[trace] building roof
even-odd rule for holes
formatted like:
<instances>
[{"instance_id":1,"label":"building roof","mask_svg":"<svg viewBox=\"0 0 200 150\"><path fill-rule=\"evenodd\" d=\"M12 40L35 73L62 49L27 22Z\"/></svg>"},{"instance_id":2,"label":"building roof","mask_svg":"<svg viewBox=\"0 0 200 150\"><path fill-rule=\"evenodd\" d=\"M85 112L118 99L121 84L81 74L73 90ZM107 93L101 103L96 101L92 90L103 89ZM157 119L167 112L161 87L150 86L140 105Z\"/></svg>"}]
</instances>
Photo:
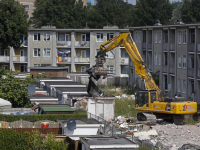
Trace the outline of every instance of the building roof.
<instances>
[{"instance_id":1,"label":"building roof","mask_svg":"<svg viewBox=\"0 0 200 150\"><path fill-rule=\"evenodd\" d=\"M87 92L87 87L56 87L55 86L56 90L60 90L62 92Z\"/></svg>"},{"instance_id":2,"label":"building roof","mask_svg":"<svg viewBox=\"0 0 200 150\"><path fill-rule=\"evenodd\" d=\"M77 82L67 81L56 81L58 82L50 81L45 81L43 82L47 85L84 85L82 84Z\"/></svg>"},{"instance_id":3,"label":"building roof","mask_svg":"<svg viewBox=\"0 0 200 150\"><path fill-rule=\"evenodd\" d=\"M124 137L117 137L119 138L113 137L88 137L90 138L85 137L81 137L80 140L83 143L92 149L105 149L103 150L108 149L122 149L126 148L124 149L138 148L138 145L135 143Z\"/></svg>"},{"instance_id":4,"label":"building roof","mask_svg":"<svg viewBox=\"0 0 200 150\"><path fill-rule=\"evenodd\" d=\"M74 94L68 94L68 97L93 97L91 95L87 94L78 94L80 95Z\"/></svg>"},{"instance_id":5,"label":"building roof","mask_svg":"<svg viewBox=\"0 0 200 150\"><path fill-rule=\"evenodd\" d=\"M58 112L63 111L74 111L71 107L65 106L61 106L57 107L56 106L52 107L42 107L43 110L47 112L47 111L50 112L54 112L52 111L56 112L54 111L60 111Z\"/></svg>"},{"instance_id":6,"label":"building roof","mask_svg":"<svg viewBox=\"0 0 200 150\"><path fill-rule=\"evenodd\" d=\"M125 27L125 29L131 29L129 30L134 29L138 29L153 28L171 28L176 27L174 28L179 27L185 27L192 26L190 27L195 26L200 26L200 23L195 23L193 24L179 24L165 25L159 25L145 26L131 27Z\"/></svg>"},{"instance_id":7,"label":"building roof","mask_svg":"<svg viewBox=\"0 0 200 150\"><path fill-rule=\"evenodd\" d=\"M76 122L76 124L103 124L95 119L81 118L83 119L75 120ZM60 122L65 123L69 120L67 119L58 119L57 121Z\"/></svg>"},{"instance_id":8,"label":"building roof","mask_svg":"<svg viewBox=\"0 0 200 150\"><path fill-rule=\"evenodd\" d=\"M58 99L58 98L51 96L30 96L29 99Z\"/></svg>"}]
</instances>

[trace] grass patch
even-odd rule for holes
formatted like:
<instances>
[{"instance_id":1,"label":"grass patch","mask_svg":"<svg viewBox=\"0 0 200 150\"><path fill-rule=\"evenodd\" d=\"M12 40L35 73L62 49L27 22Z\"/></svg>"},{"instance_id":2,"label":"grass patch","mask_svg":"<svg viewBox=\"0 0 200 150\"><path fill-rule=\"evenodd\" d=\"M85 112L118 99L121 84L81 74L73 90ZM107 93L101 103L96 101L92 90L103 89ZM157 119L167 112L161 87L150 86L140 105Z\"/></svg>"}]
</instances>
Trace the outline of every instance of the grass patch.
<instances>
[{"instance_id":1,"label":"grass patch","mask_svg":"<svg viewBox=\"0 0 200 150\"><path fill-rule=\"evenodd\" d=\"M189 120L184 120L185 123L190 125L194 125L200 122L193 120L195 119L187 119Z\"/></svg>"},{"instance_id":2,"label":"grass patch","mask_svg":"<svg viewBox=\"0 0 200 150\"><path fill-rule=\"evenodd\" d=\"M126 116L127 116L129 112L129 118L130 116L132 117L136 117L137 113L136 112L135 106L135 102L134 100L130 100L127 98L124 98L120 99L116 99L115 102L115 115L116 117L121 115Z\"/></svg>"}]
</instances>

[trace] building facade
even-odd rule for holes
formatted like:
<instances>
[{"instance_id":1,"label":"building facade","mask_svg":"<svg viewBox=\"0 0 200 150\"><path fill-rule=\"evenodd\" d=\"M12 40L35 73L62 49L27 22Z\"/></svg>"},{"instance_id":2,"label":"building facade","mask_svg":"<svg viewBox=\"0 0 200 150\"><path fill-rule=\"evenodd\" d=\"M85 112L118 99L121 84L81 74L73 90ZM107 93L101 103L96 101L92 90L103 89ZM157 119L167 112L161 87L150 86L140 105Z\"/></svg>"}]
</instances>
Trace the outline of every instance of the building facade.
<instances>
[{"instance_id":1,"label":"building facade","mask_svg":"<svg viewBox=\"0 0 200 150\"><path fill-rule=\"evenodd\" d=\"M200 24L183 24L179 23L172 25L157 25L151 26L131 27L127 28L129 29L138 48L144 60L146 65L151 72L159 72L159 86L162 91L168 89L171 96L180 96L194 98L200 104L199 96L200 97L200 40ZM129 85L132 86L138 85L142 88L144 88L144 84L142 84L140 80L136 74L135 75L134 64L129 60Z\"/></svg>"},{"instance_id":2,"label":"building facade","mask_svg":"<svg viewBox=\"0 0 200 150\"><path fill-rule=\"evenodd\" d=\"M67 67L67 72L84 72L95 64L95 57L99 49L101 44L113 37L118 35L123 32L129 32L129 29L119 29L115 26L109 27L105 27L102 29L57 29L52 26L46 26L41 28L29 28L28 37L23 39L23 48L19 50L15 50L11 48L10 53L1 50L1 64L7 66L5 67L11 70L21 72L30 72L30 67L43 67L52 66ZM124 47L118 47L107 53L107 57L105 65L111 74L113 72L117 76L128 76L128 63L129 57Z\"/></svg>"}]
</instances>

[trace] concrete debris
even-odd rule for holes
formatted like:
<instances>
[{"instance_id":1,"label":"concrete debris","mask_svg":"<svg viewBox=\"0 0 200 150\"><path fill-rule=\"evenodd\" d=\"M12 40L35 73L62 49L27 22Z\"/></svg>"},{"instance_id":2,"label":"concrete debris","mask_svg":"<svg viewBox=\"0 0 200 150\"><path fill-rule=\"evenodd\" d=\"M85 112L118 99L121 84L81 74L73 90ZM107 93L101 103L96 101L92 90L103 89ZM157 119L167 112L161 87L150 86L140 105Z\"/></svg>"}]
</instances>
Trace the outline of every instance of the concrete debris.
<instances>
[{"instance_id":1,"label":"concrete debris","mask_svg":"<svg viewBox=\"0 0 200 150\"><path fill-rule=\"evenodd\" d=\"M132 95L128 96L130 95L127 96L126 94L122 94L122 96L115 96L116 99L127 98L130 100L135 100L135 95Z\"/></svg>"},{"instance_id":2,"label":"concrete debris","mask_svg":"<svg viewBox=\"0 0 200 150\"><path fill-rule=\"evenodd\" d=\"M200 127L200 123L198 123L194 125L198 126L196 127Z\"/></svg>"},{"instance_id":3,"label":"concrete debris","mask_svg":"<svg viewBox=\"0 0 200 150\"><path fill-rule=\"evenodd\" d=\"M138 137L141 136L157 136L158 134L156 130L150 130L148 131L138 132L134 133L134 136Z\"/></svg>"}]
</instances>

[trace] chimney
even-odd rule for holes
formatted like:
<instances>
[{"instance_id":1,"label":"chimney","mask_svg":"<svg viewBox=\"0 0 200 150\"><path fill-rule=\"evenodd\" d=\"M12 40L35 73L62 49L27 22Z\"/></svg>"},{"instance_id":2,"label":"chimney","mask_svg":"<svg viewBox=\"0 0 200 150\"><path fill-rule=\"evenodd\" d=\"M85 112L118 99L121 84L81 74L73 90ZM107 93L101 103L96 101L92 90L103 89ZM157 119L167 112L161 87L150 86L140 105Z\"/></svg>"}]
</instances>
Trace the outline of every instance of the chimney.
<instances>
[{"instance_id":1,"label":"chimney","mask_svg":"<svg viewBox=\"0 0 200 150\"><path fill-rule=\"evenodd\" d=\"M183 23L181 18L178 18L177 20L177 24L185 24Z\"/></svg>"},{"instance_id":2,"label":"chimney","mask_svg":"<svg viewBox=\"0 0 200 150\"><path fill-rule=\"evenodd\" d=\"M153 25L157 26L162 25L160 22L160 20L156 20L156 23Z\"/></svg>"}]
</instances>

